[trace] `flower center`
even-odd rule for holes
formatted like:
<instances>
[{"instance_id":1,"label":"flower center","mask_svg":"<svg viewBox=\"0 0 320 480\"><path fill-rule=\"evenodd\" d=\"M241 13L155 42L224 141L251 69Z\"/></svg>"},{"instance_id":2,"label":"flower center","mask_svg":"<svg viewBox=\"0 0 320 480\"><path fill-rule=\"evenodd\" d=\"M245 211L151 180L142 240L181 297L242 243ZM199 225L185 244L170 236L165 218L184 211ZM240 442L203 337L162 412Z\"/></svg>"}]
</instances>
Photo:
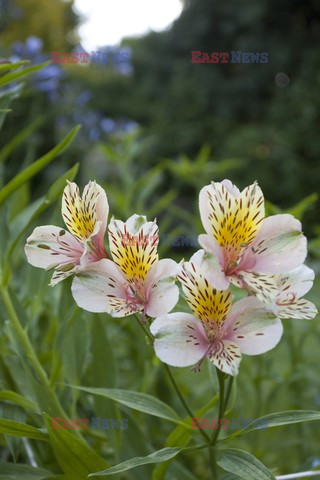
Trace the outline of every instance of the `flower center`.
<instances>
[{"instance_id":1,"label":"flower center","mask_svg":"<svg viewBox=\"0 0 320 480\"><path fill-rule=\"evenodd\" d=\"M126 287L127 299L127 303L129 307L133 310L137 311L144 307L146 303L146 298L144 288L144 283L141 279L137 278L139 279L134 279L130 281L130 282Z\"/></svg>"}]
</instances>

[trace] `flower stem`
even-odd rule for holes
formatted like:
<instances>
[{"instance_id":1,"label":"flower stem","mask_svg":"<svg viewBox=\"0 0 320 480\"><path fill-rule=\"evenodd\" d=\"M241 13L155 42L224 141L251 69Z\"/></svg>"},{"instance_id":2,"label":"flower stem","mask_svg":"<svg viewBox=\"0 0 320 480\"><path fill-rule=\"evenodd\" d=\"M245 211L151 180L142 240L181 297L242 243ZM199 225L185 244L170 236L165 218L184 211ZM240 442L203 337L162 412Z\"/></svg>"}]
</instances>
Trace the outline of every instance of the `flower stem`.
<instances>
[{"instance_id":1,"label":"flower stem","mask_svg":"<svg viewBox=\"0 0 320 480\"><path fill-rule=\"evenodd\" d=\"M211 445L213 446L215 445L219 435L221 428L221 420L223 416L225 409L225 389L225 376L223 372L222 372L218 369L216 369L217 374L219 383L219 400L218 421L219 419L218 427L213 436L211 441Z\"/></svg>"},{"instance_id":2,"label":"flower stem","mask_svg":"<svg viewBox=\"0 0 320 480\"><path fill-rule=\"evenodd\" d=\"M218 418L219 420L218 427L213 436L210 443L212 447L214 447L218 439L220 433L221 427L221 420L227 408L227 407L232 389L233 377L230 377L228 388L225 394L225 381L227 377L225 374L218 369L216 369L218 379L219 383L219 403ZM217 480L218 478L216 458L214 449L215 448L211 448L210 463L211 469L213 476L213 480Z\"/></svg>"},{"instance_id":3,"label":"flower stem","mask_svg":"<svg viewBox=\"0 0 320 480\"><path fill-rule=\"evenodd\" d=\"M179 398L187 413L190 418L195 417L195 416L192 411L188 405L179 388L173 375L169 366L165 363L163 363L165 369L174 389L176 392ZM138 315L135 315L136 318L140 326L143 330L146 335L152 343L152 345L154 341L154 337L152 335L143 324L142 324ZM204 431L200 429L199 431L200 433L207 442L211 441L210 440L209 436Z\"/></svg>"}]
</instances>

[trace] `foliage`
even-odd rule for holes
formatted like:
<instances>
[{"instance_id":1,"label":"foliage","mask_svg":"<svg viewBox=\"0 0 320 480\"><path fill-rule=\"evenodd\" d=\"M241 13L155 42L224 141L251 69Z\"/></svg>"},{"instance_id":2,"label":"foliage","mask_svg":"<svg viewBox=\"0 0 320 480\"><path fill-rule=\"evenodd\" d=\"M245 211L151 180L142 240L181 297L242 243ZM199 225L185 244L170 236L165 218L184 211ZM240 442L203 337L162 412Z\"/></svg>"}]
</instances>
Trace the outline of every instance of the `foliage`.
<instances>
[{"instance_id":1,"label":"foliage","mask_svg":"<svg viewBox=\"0 0 320 480\"><path fill-rule=\"evenodd\" d=\"M196 195L201 186L212 178L219 181L230 172L244 184L248 178L257 178L274 202L268 205L268 214L286 211L294 213L315 236L311 246L313 267L318 268L320 230L310 225L316 201L317 139L315 120L318 97L314 80L316 64L311 40L320 33L306 22L311 10L296 1L287 16L291 35L282 35L283 24L277 20L278 35L271 38L262 26L273 19L272 4L248 5L245 11L231 4L200 0L198 4L192 1L172 31L129 42L135 52L133 77L120 77L102 73L100 80L79 73L75 88L77 98L87 85L93 90L89 108L101 108L101 118L132 119L142 124L142 129L120 129L90 142L73 128L74 105L70 101L68 122L55 128L60 106L49 104L46 95L20 82L41 68L22 64L0 66L0 82L8 88L0 93L1 163L0 217L1 299L0 306L0 478L81 480L89 474L112 475L119 479L206 479L212 476L209 467L212 451L206 448L200 432L191 428L191 418L186 413L163 368L131 316L120 321L109 316L81 312L75 305L68 288L48 286L50 272L41 273L29 267L23 253L23 246L34 225L41 223L59 224L60 198L66 182L76 179L79 160L82 167L77 179L98 178L108 193L112 213L123 220L135 212L158 218L161 233L173 236L196 235L202 231L197 212ZM223 432L216 453L221 470L235 474L224 478L271 479L277 474L312 468L319 464L319 427L312 420L319 419L319 387L318 361L319 323L286 321L284 341L270 356L244 359L236 390L227 412L227 417L264 418L272 411L279 412L268 417L270 429ZM224 68L202 65L191 70L188 52L195 47L207 50L211 44L222 51L233 47L250 48L258 28L261 37L254 49L264 48L274 55L280 41L289 47L295 33L295 46L298 52L302 36L311 53L293 70L294 59L288 54L277 60L277 69L284 65L298 78L285 90L268 87L265 78L272 78L274 65L263 72L256 66L242 65L234 72ZM175 379L197 416L216 418L218 414L217 377L206 367L197 375L188 370L173 370ZM127 430L52 429L51 418L98 418L128 418ZM160 244L160 255L190 258L196 246L174 247L165 241ZM60 45L35 27L21 36L22 41L30 34L43 36L48 50ZM309 298L319 305L320 284L318 279ZM16 31L6 38L7 45L18 37ZM225 90L216 94L216 84L225 84ZM61 49L69 46L61 34ZM193 34L188 37L182 34L186 28ZM187 308L182 299L178 310ZM58 29L61 18L54 17ZM27 2L30 13L34 3ZM159 86L155 96L154 81Z\"/></svg>"}]
</instances>

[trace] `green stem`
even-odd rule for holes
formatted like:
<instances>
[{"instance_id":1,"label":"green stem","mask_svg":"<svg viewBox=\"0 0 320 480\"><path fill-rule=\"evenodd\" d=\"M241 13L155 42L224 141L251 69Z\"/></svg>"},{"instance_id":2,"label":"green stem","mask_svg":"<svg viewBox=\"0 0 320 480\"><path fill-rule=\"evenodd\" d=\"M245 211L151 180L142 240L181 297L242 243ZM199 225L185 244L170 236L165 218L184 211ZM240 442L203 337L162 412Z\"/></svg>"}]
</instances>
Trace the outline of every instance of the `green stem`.
<instances>
[{"instance_id":1,"label":"green stem","mask_svg":"<svg viewBox=\"0 0 320 480\"><path fill-rule=\"evenodd\" d=\"M227 390L225 398L224 407L224 414L227 410L229 401L232 390L232 389L234 378L233 376L230 376Z\"/></svg>"},{"instance_id":2,"label":"green stem","mask_svg":"<svg viewBox=\"0 0 320 480\"><path fill-rule=\"evenodd\" d=\"M177 384L169 366L165 363L163 363L164 367L173 386L179 398L187 413L190 418L195 417L195 416L184 398ZM145 327L141 322L139 317L140 316L136 315L135 316L140 326L144 332L151 342L153 345L154 339L154 338L150 332ZM199 431L200 433L207 442L211 441L210 440L209 436L204 431L200 429Z\"/></svg>"},{"instance_id":3,"label":"green stem","mask_svg":"<svg viewBox=\"0 0 320 480\"><path fill-rule=\"evenodd\" d=\"M214 433L210 443L212 447L214 447L218 439L220 433L221 427L221 420L227 408L232 389L233 377L230 377L228 388L225 394L225 381L226 377L225 374L218 369L216 369L218 379L219 383L219 404L218 417L219 421L217 430ZM217 480L218 476L216 458L214 448L211 449L210 462L211 469L213 476L213 480Z\"/></svg>"},{"instance_id":4,"label":"green stem","mask_svg":"<svg viewBox=\"0 0 320 480\"><path fill-rule=\"evenodd\" d=\"M225 404L225 399L224 395L225 389L225 376L223 372L222 372L218 369L216 369L219 383L219 404L218 417L219 421L217 430L214 433L211 441L211 445L213 446L215 445L219 435L221 428L221 420L223 416L224 412Z\"/></svg>"},{"instance_id":5,"label":"green stem","mask_svg":"<svg viewBox=\"0 0 320 480\"><path fill-rule=\"evenodd\" d=\"M22 326L19 320L13 305L7 288L2 286L1 287L1 295L5 306L10 318L13 327L28 359L39 379L46 387L50 388L49 380L43 368L38 360L36 355L31 344L28 336L26 332Z\"/></svg>"},{"instance_id":6,"label":"green stem","mask_svg":"<svg viewBox=\"0 0 320 480\"><path fill-rule=\"evenodd\" d=\"M67 419L68 417L54 391L51 389L50 382L46 373L38 359L32 345L26 332L22 326L16 312L8 290L6 286L0 285L0 291L3 302L10 318L11 324L16 334L22 348L38 379L52 399L57 410L56 414ZM81 438L81 435L78 430L74 430L76 435Z\"/></svg>"}]
</instances>

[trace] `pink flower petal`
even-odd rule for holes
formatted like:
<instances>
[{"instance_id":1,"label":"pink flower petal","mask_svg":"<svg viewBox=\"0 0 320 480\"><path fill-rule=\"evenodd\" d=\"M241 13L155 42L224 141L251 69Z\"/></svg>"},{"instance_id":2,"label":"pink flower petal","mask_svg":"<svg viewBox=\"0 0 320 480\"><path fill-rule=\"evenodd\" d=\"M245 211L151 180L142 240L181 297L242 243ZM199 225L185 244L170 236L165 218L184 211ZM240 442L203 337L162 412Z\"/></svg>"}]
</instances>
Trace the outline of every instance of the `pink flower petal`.
<instances>
[{"instance_id":1,"label":"pink flower petal","mask_svg":"<svg viewBox=\"0 0 320 480\"><path fill-rule=\"evenodd\" d=\"M49 225L35 228L33 232L28 238L25 248L25 252L29 263L33 266L49 270L60 265L74 265L79 264L81 256L83 252L83 247L68 231L56 226Z\"/></svg>"},{"instance_id":2,"label":"pink flower petal","mask_svg":"<svg viewBox=\"0 0 320 480\"><path fill-rule=\"evenodd\" d=\"M238 276L242 282L242 288L246 288L250 293L254 294L257 298L263 302L267 303L275 299L278 294L278 286L274 275L269 275L252 272L241 271Z\"/></svg>"},{"instance_id":3,"label":"pink flower petal","mask_svg":"<svg viewBox=\"0 0 320 480\"><path fill-rule=\"evenodd\" d=\"M209 357L213 364L224 373L234 376L238 374L239 367L241 360L241 352L239 346L234 342L228 340L224 340L220 342L220 349L216 351Z\"/></svg>"},{"instance_id":4,"label":"pink flower petal","mask_svg":"<svg viewBox=\"0 0 320 480\"><path fill-rule=\"evenodd\" d=\"M151 325L150 330L155 339L154 346L156 354L161 361L173 366L181 367L193 365L203 358L209 345L204 329L200 321L188 313L171 313L157 318Z\"/></svg>"},{"instance_id":5,"label":"pink flower petal","mask_svg":"<svg viewBox=\"0 0 320 480\"><path fill-rule=\"evenodd\" d=\"M298 298L299 298L306 294L312 287L315 276L314 271L305 265L301 265L300 267L287 273L278 275L277 280L278 287L280 291L278 298L284 300L288 299L288 294L292 293Z\"/></svg>"},{"instance_id":6,"label":"pink flower petal","mask_svg":"<svg viewBox=\"0 0 320 480\"><path fill-rule=\"evenodd\" d=\"M205 249L196 252L190 260L191 261L200 267L203 275L216 289L220 290L224 290L228 288L230 284L230 279L226 276L223 268L224 260L220 261L220 251L222 253L221 248L217 245L215 241L211 236L207 235L199 235L199 241L200 245ZM219 257L214 251L211 247L213 245L220 250Z\"/></svg>"},{"instance_id":7,"label":"pink flower petal","mask_svg":"<svg viewBox=\"0 0 320 480\"><path fill-rule=\"evenodd\" d=\"M301 230L301 223L291 215L286 214L272 216L264 219L260 231L251 245L246 251L243 259L239 268L247 271L246 264L250 265L252 270L261 273L268 273L273 274L286 272L294 269L302 264L306 257L307 252L306 239Z\"/></svg>"},{"instance_id":8,"label":"pink flower petal","mask_svg":"<svg viewBox=\"0 0 320 480\"><path fill-rule=\"evenodd\" d=\"M79 272L73 281L72 286L72 293L75 300L79 307L91 312L105 312L118 317L129 315L135 312L127 303L127 283L125 278L119 268L110 259L104 259L91 265Z\"/></svg>"},{"instance_id":9,"label":"pink flower petal","mask_svg":"<svg viewBox=\"0 0 320 480\"><path fill-rule=\"evenodd\" d=\"M305 319L309 320L315 318L318 312L316 306L311 302L302 298L296 300L290 304L286 305L282 304L283 305L277 305L277 316L282 319L292 318L297 319Z\"/></svg>"},{"instance_id":10,"label":"pink flower petal","mask_svg":"<svg viewBox=\"0 0 320 480\"><path fill-rule=\"evenodd\" d=\"M280 340L283 332L283 327L281 322L273 313L266 309L262 303L256 297L246 297L235 303L232 307L225 326L225 338L235 343L239 346L242 353L249 355L256 355L264 353L270 350L276 346Z\"/></svg>"},{"instance_id":11,"label":"pink flower petal","mask_svg":"<svg viewBox=\"0 0 320 480\"><path fill-rule=\"evenodd\" d=\"M221 184L225 185L229 192L235 197L239 197L240 195L240 191L230 180L226 179L222 181Z\"/></svg>"},{"instance_id":12,"label":"pink flower petal","mask_svg":"<svg viewBox=\"0 0 320 480\"><path fill-rule=\"evenodd\" d=\"M145 280L145 284L147 303L145 307L145 313L151 317L157 317L165 314L171 311L175 306L179 298L179 290L175 282L176 277L180 269L179 265L171 259L162 259L153 265L150 269Z\"/></svg>"}]
</instances>

